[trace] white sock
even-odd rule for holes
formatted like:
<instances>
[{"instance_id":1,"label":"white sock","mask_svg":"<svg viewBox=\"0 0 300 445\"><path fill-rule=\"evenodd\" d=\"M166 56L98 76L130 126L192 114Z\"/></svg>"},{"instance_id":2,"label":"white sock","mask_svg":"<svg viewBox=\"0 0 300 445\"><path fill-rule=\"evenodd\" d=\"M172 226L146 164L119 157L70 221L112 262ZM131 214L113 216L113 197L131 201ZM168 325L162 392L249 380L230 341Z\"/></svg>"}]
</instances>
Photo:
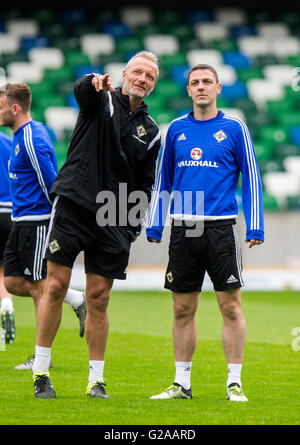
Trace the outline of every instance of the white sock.
<instances>
[{"instance_id":1,"label":"white sock","mask_svg":"<svg viewBox=\"0 0 300 445\"><path fill-rule=\"evenodd\" d=\"M1 301L1 311L7 310L13 312L13 301L12 299L8 297L4 297Z\"/></svg>"},{"instance_id":2,"label":"white sock","mask_svg":"<svg viewBox=\"0 0 300 445\"><path fill-rule=\"evenodd\" d=\"M32 369L35 374L37 371L41 371L46 373L49 371L49 367L50 357L51 348L47 347L41 347L36 345L35 348L35 358L34 363Z\"/></svg>"},{"instance_id":3,"label":"white sock","mask_svg":"<svg viewBox=\"0 0 300 445\"><path fill-rule=\"evenodd\" d=\"M70 305L74 308L76 309L83 303L84 299L83 292L72 289L69 288L65 297L64 302Z\"/></svg>"},{"instance_id":4,"label":"white sock","mask_svg":"<svg viewBox=\"0 0 300 445\"><path fill-rule=\"evenodd\" d=\"M234 383L238 383L240 386L241 388L241 372L242 364L236 364L228 363L228 371L227 388L230 384Z\"/></svg>"},{"instance_id":5,"label":"white sock","mask_svg":"<svg viewBox=\"0 0 300 445\"><path fill-rule=\"evenodd\" d=\"M174 382L179 384L185 389L190 389L191 385L190 386L191 368L192 362L179 362L175 361L176 372L175 375Z\"/></svg>"},{"instance_id":6,"label":"white sock","mask_svg":"<svg viewBox=\"0 0 300 445\"><path fill-rule=\"evenodd\" d=\"M104 361L94 360L90 360L89 363L89 376L88 383L89 385L96 382L97 381L101 381L103 384L103 375L104 365Z\"/></svg>"}]
</instances>

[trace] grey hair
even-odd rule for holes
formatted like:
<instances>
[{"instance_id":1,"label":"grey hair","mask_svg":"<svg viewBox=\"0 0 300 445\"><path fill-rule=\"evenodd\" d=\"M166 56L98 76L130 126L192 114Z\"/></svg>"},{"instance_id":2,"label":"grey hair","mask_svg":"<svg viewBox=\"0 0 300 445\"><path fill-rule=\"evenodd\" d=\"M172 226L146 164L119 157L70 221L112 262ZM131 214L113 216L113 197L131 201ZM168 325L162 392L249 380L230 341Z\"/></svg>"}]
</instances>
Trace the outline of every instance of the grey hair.
<instances>
[{"instance_id":1,"label":"grey hair","mask_svg":"<svg viewBox=\"0 0 300 445\"><path fill-rule=\"evenodd\" d=\"M159 61L157 56L152 52L144 50L137 52L133 57L130 58L125 67L125 71L126 71L131 63L137 58L141 57L146 58L150 60L155 63L157 67L158 73L159 75Z\"/></svg>"}]
</instances>

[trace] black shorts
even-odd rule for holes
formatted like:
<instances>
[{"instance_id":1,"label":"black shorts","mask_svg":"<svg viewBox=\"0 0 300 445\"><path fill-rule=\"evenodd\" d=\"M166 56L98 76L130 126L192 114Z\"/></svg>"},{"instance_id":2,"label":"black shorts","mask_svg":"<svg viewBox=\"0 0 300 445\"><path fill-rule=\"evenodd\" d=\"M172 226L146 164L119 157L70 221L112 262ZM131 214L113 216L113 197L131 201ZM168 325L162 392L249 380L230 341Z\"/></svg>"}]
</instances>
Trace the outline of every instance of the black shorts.
<instances>
[{"instance_id":1,"label":"black shorts","mask_svg":"<svg viewBox=\"0 0 300 445\"><path fill-rule=\"evenodd\" d=\"M203 234L197 237L186 237L186 228L191 229L191 226L186 226L184 222L182 226L175 226L173 221L169 248L169 261L165 277L165 288L180 293L201 291L204 278L206 272L208 273L213 284L215 291L223 291L243 287L241 253L234 219L227 222L215 222L211 225L205 223Z\"/></svg>"},{"instance_id":2,"label":"black shorts","mask_svg":"<svg viewBox=\"0 0 300 445\"><path fill-rule=\"evenodd\" d=\"M96 221L96 214L79 205L63 196L57 196L53 206L45 255L46 259L66 266L72 268L76 258L81 251L84 251L85 273L93 273L109 278L126 279L127 267L129 259L130 247L131 242L130 237L125 227L113 227L109 226L99 227Z\"/></svg>"},{"instance_id":3,"label":"black shorts","mask_svg":"<svg viewBox=\"0 0 300 445\"><path fill-rule=\"evenodd\" d=\"M46 262L43 258L44 249L46 240L49 221L45 221L33 222L23 222L13 223L4 252L4 276L21 276L30 281L36 281L47 278L47 271Z\"/></svg>"},{"instance_id":4,"label":"black shorts","mask_svg":"<svg viewBox=\"0 0 300 445\"><path fill-rule=\"evenodd\" d=\"M3 262L4 251L12 225L11 217L11 213L6 212L8 213L0 213L0 264L4 263Z\"/></svg>"}]
</instances>

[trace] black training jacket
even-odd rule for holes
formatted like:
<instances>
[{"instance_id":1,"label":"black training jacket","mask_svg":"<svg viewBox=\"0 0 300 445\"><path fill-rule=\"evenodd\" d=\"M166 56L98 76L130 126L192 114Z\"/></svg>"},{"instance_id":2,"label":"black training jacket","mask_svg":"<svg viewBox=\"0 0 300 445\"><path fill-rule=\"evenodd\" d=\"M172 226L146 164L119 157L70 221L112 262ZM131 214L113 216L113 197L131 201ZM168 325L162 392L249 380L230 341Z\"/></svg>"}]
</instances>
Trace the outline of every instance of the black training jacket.
<instances>
[{"instance_id":1,"label":"black training jacket","mask_svg":"<svg viewBox=\"0 0 300 445\"><path fill-rule=\"evenodd\" d=\"M119 183L126 183L128 194L133 191L140 190L146 192L149 201L155 177L156 161L161 144L159 127L149 115L147 106L144 102L132 112L130 111L129 96L122 94L121 88L116 88L114 93L105 91L96 92L91 82L95 74L90 74L80 78L75 82L74 91L75 97L80 108L78 118L71 138L66 161L57 176L51 189L51 195L57 194L65 196L91 211L96 212L101 204L97 204L96 199L98 193L105 190L113 191L118 201L119 191Z\"/></svg>"}]
</instances>

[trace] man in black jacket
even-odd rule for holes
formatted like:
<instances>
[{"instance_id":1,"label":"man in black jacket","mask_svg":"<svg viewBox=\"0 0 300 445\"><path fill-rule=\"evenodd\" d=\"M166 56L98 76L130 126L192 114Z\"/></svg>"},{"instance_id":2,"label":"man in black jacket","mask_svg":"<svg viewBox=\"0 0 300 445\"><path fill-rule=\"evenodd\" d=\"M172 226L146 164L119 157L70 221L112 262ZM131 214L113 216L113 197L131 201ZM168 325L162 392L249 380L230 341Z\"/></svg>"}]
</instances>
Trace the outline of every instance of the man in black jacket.
<instances>
[{"instance_id":1,"label":"man in black jacket","mask_svg":"<svg viewBox=\"0 0 300 445\"><path fill-rule=\"evenodd\" d=\"M85 262L87 315L85 333L89 354L89 378L86 395L98 398L108 398L104 386L103 376L104 360L108 331L108 321L107 308L114 279L125 279L131 243L140 232L140 225L133 224L128 217L131 206L127 203L130 193L138 191L150 199L152 185L154 181L157 155L160 147L160 130L148 113L144 100L154 88L159 74L156 56L144 50L130 59L123 73L123 88L113 88L109 74L102 75L94 74L84 76L76 81L74 91L80 110L71 140L66 161L54 182L51 193L55 199L48 235L46 254L48 273L48 285L39 308L35 362L33 367L35 396L41 398L55 398L56 394L49 377L49 360L51 347L61 321L62 303L70 281L73 264L79 252L84 251ZM105 196L113 196L109 210L113 217L107 222L104 217L106 207Z\"/></svg>"}]
</instances>

